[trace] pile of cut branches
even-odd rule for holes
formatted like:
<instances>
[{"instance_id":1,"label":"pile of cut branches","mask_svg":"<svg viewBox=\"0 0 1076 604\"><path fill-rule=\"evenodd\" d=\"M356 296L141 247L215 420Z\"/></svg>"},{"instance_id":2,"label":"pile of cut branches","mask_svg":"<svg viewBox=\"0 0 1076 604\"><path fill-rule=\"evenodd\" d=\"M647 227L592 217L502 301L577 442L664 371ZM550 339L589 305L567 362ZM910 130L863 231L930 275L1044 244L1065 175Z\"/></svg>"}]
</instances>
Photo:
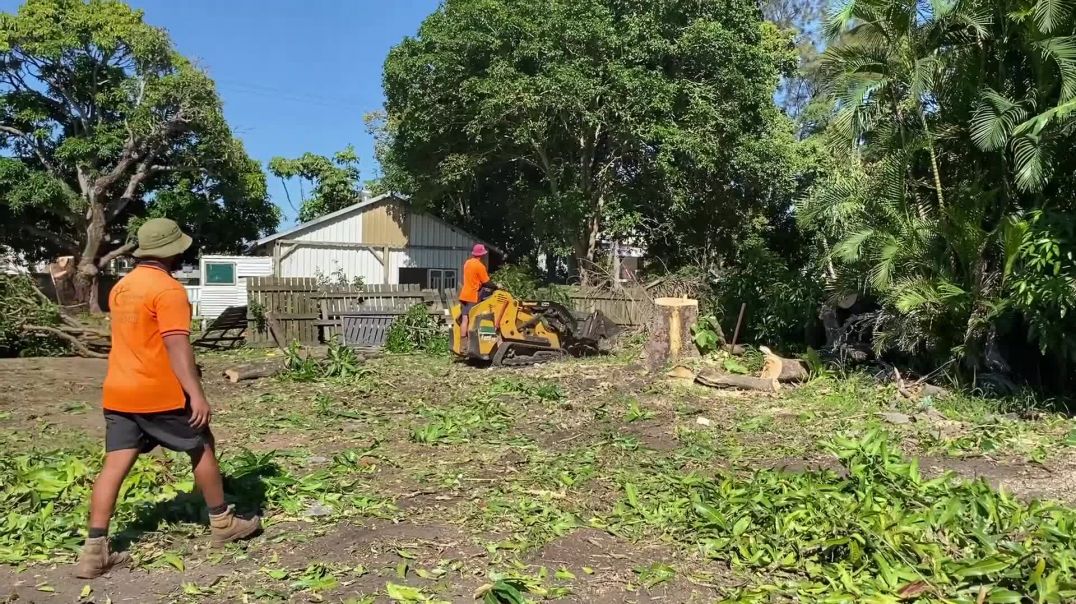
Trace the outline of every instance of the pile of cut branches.
<instances>
[{"instance_id":1,"label":"pile of cut branches","mask_svg":"<svg viewBox=\"0 0 1076 604\"><path fill-rule=\"evenodd\" d=\"M77 320L61 312L60 308L38 289L30 277L23 275L0 275L0 356L59 356L73 353L79 356L94 358L106 358L111 341L107 332L84 325Z\"/></svg>"}]
</instances>

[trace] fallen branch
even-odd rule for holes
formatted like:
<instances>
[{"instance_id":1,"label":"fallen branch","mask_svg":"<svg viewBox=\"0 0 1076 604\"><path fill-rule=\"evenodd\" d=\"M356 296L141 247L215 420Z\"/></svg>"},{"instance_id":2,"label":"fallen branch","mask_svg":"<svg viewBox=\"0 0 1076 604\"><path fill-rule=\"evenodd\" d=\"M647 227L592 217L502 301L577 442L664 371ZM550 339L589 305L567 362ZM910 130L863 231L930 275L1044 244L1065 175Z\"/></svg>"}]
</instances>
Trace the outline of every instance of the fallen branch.
<instances>
[{"instance_id":1,"label":"fallen branch","mask_svg":"<svg viewBox=\"0 0 1076 604\"><path fill-rule=\"evenodd\" d=\"M746 390L776 393L781 389L778 380L720 373L713 371L705 371L698 374L695 379L696 382L706 386L718 388L732 388Z\"/></svg>"},{"instance_id":2,"label":"fallen branch","mask_svg":"<svg viewBox=\"0 0 1076 604\"><path fill-rule=\"evenodd\" d=\"M22 330L27 332L46 333L58 338L66 342L81 356L89 358L107 359L109 354L93 351L75 336L57 328L46 326L27 324L22 326Z\"/></svg>"}]
</instances>

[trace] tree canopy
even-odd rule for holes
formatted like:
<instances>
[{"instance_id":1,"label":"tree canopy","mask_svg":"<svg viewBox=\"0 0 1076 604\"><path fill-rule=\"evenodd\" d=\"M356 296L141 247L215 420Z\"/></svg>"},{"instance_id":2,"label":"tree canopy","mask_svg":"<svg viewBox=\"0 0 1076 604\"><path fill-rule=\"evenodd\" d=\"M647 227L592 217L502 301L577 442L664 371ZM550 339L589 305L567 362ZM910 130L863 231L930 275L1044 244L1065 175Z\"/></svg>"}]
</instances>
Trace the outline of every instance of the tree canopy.
<instances>
[{"instance_id":1,"label":"tree canopy","mask_svg":"<svg viewBox=\"0 0 1076 604\"><path fill-rule=\"evenodd\" d=\"M448 0L424 22L418 34L392 49L385 65L386 118L379 153L387 187L412 194L414 201L469 227L492 216L507 228L487 236L504 247L560 254L582 263L593 262L604 239L631 236L647 239L657 253L675 255L687 247L723 250L733 246L745 224L752 224L787 178L771 179L790 158L791 134L772 100L779 75L795 63L791 37L763 21L757 4L746 0L720 4L656 0L644 3L621 0L556 0L539 4L522 0Z\"/></svg>"},{"instance_id":2,"label":"tree canopy","mask_svg":"<svg viewBox=\"0 0 1076 604\"><path fill-rule=\"evenodd\" d=\"M76 290L96 309L96 278L100 269L116 256L130 251L129 234L146 216L168 215L191 231L202 248L208 251L232 250L276 226L279 214L268 198L264 173L232 134L224 118L214 84L205 73L176 52L164 30L145 24L142 13L117 0L27 0L16 13L0 15L0 142L6 154L0 161L0 228L5 240L27 256L42 258L66 253L77 257Z\"/></svg>"},{"instance_id":3,"label":"tree canopy","mask_svg":"<svg viewBox=\"0 0 1076 604\"><path fill-rule=\"evenodd\" d=\"M305 222L346 207L361 199L362 193L360 181L359 159L353 147L349 145L331 158L308 152L297 158L291 159L280 157L273 157L269 163L269 171L283 182L289 203L292 203L291 194L287 187L287 180L299 179L300 195L300 205L297 209L299 221ZM305 193L309 187L310 194Z\"/></svg>"}]
</instances>

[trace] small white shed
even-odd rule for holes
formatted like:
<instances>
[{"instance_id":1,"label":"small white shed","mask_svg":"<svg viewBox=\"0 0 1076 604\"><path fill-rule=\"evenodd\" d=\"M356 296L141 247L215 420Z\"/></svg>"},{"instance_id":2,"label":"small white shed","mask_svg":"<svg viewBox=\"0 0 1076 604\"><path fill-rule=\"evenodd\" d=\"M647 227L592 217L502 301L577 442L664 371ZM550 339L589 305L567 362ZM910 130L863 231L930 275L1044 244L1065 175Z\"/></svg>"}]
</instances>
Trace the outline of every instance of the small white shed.
<instances>
[{"instance_id":1,"label":"small white shed","mask_svg":"<svg viewBox=\"0 0 1076 604\"><path fill-rule=\"evenodd\" d=\"M417 284L424 288L449 289L459 286L461 266L470 256L473 245L484 242L439 218L413 209L404 196L385 194L360 201L348 207L259 240L253 244L254 253L266 255L272 262L273 274L280 277L319 277L350 282L357 278L368 284Z\"/></svg>"},{"instance_id":2,"label":"small white shed","mask_svg":"<svg viewBox=\"0 0 1076 604\"><path fill-rule=\"evenodd\" d=\"M208 320L213 320L229 307L246 305L248 301L246 282L248 277L268 276L273 275L272 258L255 256L203 255L199 261L200 285L186 287L196 316Z\"/></svg>"}]
</instances>

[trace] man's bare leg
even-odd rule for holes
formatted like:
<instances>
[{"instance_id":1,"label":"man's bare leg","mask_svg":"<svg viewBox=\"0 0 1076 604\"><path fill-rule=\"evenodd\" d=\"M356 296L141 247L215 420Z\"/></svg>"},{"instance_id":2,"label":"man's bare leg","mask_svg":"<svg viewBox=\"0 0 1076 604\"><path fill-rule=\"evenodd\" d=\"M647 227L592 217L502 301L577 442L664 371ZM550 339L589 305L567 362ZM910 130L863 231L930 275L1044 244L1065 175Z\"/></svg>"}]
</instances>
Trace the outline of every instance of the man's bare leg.
<instances>
[{"instance_id":1,"label":"man's bare leg","mask_svg":"<svg viewBox=\"0 0 1076 604\"><path fill-rule=\"evenodd\" d=\"M120 490L124 481L140 454L139 449L125 449L107 452L102 470L95 481L91 496L88 538L79 558L75 573L79 578L90 579L98 577L106 573L114 567L122 564L128 560L128 554L111 553L108 544L108 530Z\"/></svg>"},{"instance_id":2,"label":"man's bare leg","mask_svg":"<svg viewBox=\"0 0 1076 604\"><path fill-rule=\"evenodd\" d=\"M226 508L223 487L223 482L215 452L212 445L208 443L202 448L189 453L192 464L196 487L201 493L211 514L224 512Z\"/></svg>"},{"instance_id":3,"label":"man's bare leg","mask_svg":"<svg viewBox=\"0 0 1076 604\"><path fill-rule=\"evenodd\" d=\"M123 482L141 453L138 449L125 449L107 453L102 469L95 481L91 497L89 524L92 536L97 536L95 532L103 530L106 535L119 493Z\"/></svg>"}]
</instances>

